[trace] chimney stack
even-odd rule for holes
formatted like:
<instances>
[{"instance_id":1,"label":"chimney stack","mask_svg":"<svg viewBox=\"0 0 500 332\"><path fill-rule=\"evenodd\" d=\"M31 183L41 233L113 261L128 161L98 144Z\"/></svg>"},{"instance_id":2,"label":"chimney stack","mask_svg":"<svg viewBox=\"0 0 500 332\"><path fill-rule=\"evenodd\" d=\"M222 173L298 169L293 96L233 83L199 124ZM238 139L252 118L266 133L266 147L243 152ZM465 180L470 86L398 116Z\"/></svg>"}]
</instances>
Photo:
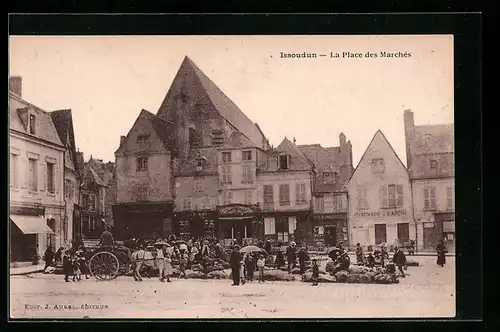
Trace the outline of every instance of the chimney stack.
<instances>
[{"instance_id":1,"label":"chimney stack","mask_svg":"<svg viewBox=\"0 0 500 332\"><path fill-rule=\"evenodd\" d=\"M414 138L415 134L414 115L412 111L408 109L404 111L404 126L405 138L406 148L407 168L409 169L411 165L412 156L411 155L411 144Z\"/></svg>"},{"instance_id":2,"label":"chimney stack","mask_svg":"<svg viewBox=\"0 0 500 332\"><path fill-rule=\"evenodd\" d=\"M20 76L11 76L9 79L9 90L15 93L21 97L22 97L22 77Z\"/></svg>"},{"instance_id":3,"label":"chimney stack","mask_svg":"<svg viewBox=\"0 0 500 332\"><path fill-rule=\"evenodd\" d=\"M346 143L346 137L344 133L340 133L339 137L340 145L341 146L345 145Z\"/></svg>"},{"instance_id":4,"label":"chimney stack","mask_svg":"<svg viewBox=\"0 0 500 332\"><path fill-rule=\"evenodd\" d=\"M122 145L126 138L126 136L122 135L120 137L120 147Z\"/></svg>"}]
</instances>

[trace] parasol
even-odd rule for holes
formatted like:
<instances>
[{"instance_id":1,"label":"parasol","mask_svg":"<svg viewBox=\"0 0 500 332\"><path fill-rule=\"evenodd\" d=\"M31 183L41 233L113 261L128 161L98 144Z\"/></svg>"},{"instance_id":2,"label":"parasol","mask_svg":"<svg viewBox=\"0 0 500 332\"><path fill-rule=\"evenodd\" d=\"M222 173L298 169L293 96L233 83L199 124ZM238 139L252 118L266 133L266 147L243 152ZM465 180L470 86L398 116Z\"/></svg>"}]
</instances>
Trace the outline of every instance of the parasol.
<instances>
[{"instance_id":1,"label":"parasol","mask_svg":"<svg viewBox=\"0 0 500 332\"><path fill-rule=\"evenodd\" d=\"M261 253L265 255L269 254L264 249L254 245L249 245L240 249L239 252L244 253L249 253L254 252Z\"/></svg>"},{"instance_id":2,"label":"parasol","mask_svg":"<svg viewBox=\"0 0 500 332\"><path fill-rule=\"evenodd\" d=\"M186 244L188 243L184 240L177 240L176 239L175 244Z\"/></svg>"},{"instance_id":3,"label":"parasol","mask_svg":"<svg viewBox=\"0 0 500 332\"><path fill-rule=\"evenodd\" d=\"M345 252L344 250L337 248L335 248L329 252L328 255L331 259L336 259Z\"/></svg>"},{"instance_id":4,"label":"parasol","mask_svg":"<svg viewBox=\"0 0 500 332\"><path fill-rule=\"evenodd\" d=\"M155 242L154 245L155 246L164 246L171 247L169 246L171 245L166 242L162 240L159 240Z\"/></svg>"}]
</instances>

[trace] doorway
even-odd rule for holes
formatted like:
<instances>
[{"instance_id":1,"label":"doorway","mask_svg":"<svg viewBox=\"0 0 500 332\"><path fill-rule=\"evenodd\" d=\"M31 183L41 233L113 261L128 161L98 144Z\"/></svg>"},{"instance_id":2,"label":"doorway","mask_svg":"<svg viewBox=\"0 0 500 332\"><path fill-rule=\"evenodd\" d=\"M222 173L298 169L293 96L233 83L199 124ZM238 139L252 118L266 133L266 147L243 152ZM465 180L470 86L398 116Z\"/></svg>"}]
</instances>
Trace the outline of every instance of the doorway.
<instances>
[{"instance_id":1,"label":"doorway","mask_svg":"<svg viewBox=\"0 0 500 332\"><path fill-rule=\"evenodd\" d=\"M337 233L336 226L325 226L324 229L324 237L325 245L329 247L330 246L336 246L337 242Z\"/></svg>"},{"instance_id":2,"label":"doorway","mask_svg":"<svg viewBox=\"0 0 500 332\"><path fill-rule=\"evenodd\" d=\"M375 224L375 244L377 245L388 242L387 241L386 226L386 224Z\"/></svg>"},{"instance_id":3,"label":"doorway","mask_svg":"<svg viewBox=\"0 0 500 332\"><path fill-rule=\"evenodd\" d=\"M397 226L397 231L398 241L400 245L404 245L404 244L409 242L409 223L398 223Z\"/></svg>"}]
</instances>

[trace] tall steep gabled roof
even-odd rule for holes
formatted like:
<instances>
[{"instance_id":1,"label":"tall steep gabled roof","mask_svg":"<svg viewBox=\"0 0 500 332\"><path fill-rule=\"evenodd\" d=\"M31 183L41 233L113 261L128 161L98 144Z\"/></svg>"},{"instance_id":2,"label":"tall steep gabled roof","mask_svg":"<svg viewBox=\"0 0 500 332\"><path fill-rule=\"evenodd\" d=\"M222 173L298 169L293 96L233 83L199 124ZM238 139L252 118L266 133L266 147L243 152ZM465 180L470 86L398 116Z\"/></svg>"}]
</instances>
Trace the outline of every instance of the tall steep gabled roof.
<instances>
[{"instance_id":1,"label":"tall steep gabled roof","mask_svg":"<svg viewBox=\"0 0 500 332\"><path fill-rule=\"evenodd\" d=\"M239 132L233 132L229 138L226 143L219 147L219 149L225 149L244 148L250 148L255 147L255 144L250 140L243 134Z\"/></svg>"},{"instance_id":2,"label":"tall steep gabled roof","mask_svg":"<svg viewBox=\"0 0 500 332\"><path fill-rule=\"evenodd\" d=\"M437 153L454 153L454 128L453 124L445 124L443 125L425 125L415 126L415 136L411 143L411 153L416 155L420 154Z\"/></svg>"},{"instance_id":3,"label":"tall steep gabled roof","mask_svg":"<svg viewBox=\"0 0 500 332\"><path fill-rule=\"evenodd\" d=\"M142 109L134 124L132 127L133 129L137 122L141 118L146 118L151 122L153 129L158 136L162 142L165 148L170 151L175 155L177 155L177 133L175 128L173 124L146 110ZM122 152L122 147L126 145L122 142L119 147L115 152L116 153ZM129 135L132 129L128 133L125 142L129 137Z\"/></svg>"},{"instance_id":4,"label":"tall steep gabled roof","mask_svg":"<svg viewBox=\"0 0 500 332\"><path fill-rule=\"evenodd\" d=\"M194 84L199 84L208 97L217 112L234 127L254 143L254 145L263 148L267 148L265 145L266 140L256 123L252 122L238 107L235 103L222 92L196 65L191 59L186 56L183 61L173 82L170 89L174 86L175 80L180 79L185 75L195 75L196 79ZM169 90L157 114L158 116L162 110L168 103L170 98L174 98L173 94Z\"/></svg>"},{"instance_id":5,"label":"tall steep gabled roof","mask_svg":"<svg viewBox=\"0 0 500 332\"><path fill-rule=\"evenodd\" d=\"M69 147L74 166L76 168L76 172L79 174L83 171L79 167L77 160L76 147L72 116L72 112L69 108L65 110L58 110L50 112L50 115L52 119L56 129L62 142L65 146Z\"/></svg>"}]
</instances>

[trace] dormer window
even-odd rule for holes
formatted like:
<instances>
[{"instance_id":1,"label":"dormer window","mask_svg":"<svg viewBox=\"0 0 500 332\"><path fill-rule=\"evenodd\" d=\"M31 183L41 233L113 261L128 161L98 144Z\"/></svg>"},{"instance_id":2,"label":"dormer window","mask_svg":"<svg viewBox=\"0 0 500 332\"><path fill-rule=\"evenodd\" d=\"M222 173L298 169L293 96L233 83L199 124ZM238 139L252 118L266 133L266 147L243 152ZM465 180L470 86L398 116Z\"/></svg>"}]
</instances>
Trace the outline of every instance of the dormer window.
<instances>
[{"instance_id":1,"label":"dormer window","mask_svg":"<svg viewBox=\"0 0 500 332\"><path fill-rule=\"evenodd\" d=\"M278 166L280 170L284 170L289 169L290 156L288 155L279 155L278 158Z\"/></svg>"},{"instance_id":2,"label":"dormer window","mask_svg":"<svg viewBox=\"0 0 500 332\"><path fill-rule=\"evenodd\" d=\"M36 115L34 114L29 114L29 124L28 122L29 129L29 133L33 135L36 135Z\"/></svg>"},{"instance_id":3,"label":"dormer window","mask_svg":"<svg viewBox=\"0 0 500 332\"><path fill-rule=\"evenodd\" d=\"M437 170L438 167L437 162L436 160L431 160L430 162L430 166L432 170Z\"/></svg>"},{"instance_id":4,"label":"dormer window","mask_svg":"<svg viewBox=\"0 0 500 332\"><path fill-rule=\"evenodd\" d=\"M383 158L374 158L376 159L372 159L371 168L372 168L372 172L373 174L377 174L384 173L385 171L386 166Z\"/></svg>"},{"instance_id":5,"label":"dormer window","mask_svg":"<svg viewBox=\"0 0 500 332\"><path fill-rule=\"evenodd\" d=\"M145 144L149 143L149 133L145 133L147 134L141 134L137 135L136 142L138 144Z\"/></svg>"},{"instance_id":6,"label":"dormer window","mask_svg":"<svg viewBox=\"0 0 500 332\"><path fill-rule=\"evenodd\" d=\"M231 152L222 152L222 160L224 163L228 163L231 162Z\"/></svg>"}]
</instances>

